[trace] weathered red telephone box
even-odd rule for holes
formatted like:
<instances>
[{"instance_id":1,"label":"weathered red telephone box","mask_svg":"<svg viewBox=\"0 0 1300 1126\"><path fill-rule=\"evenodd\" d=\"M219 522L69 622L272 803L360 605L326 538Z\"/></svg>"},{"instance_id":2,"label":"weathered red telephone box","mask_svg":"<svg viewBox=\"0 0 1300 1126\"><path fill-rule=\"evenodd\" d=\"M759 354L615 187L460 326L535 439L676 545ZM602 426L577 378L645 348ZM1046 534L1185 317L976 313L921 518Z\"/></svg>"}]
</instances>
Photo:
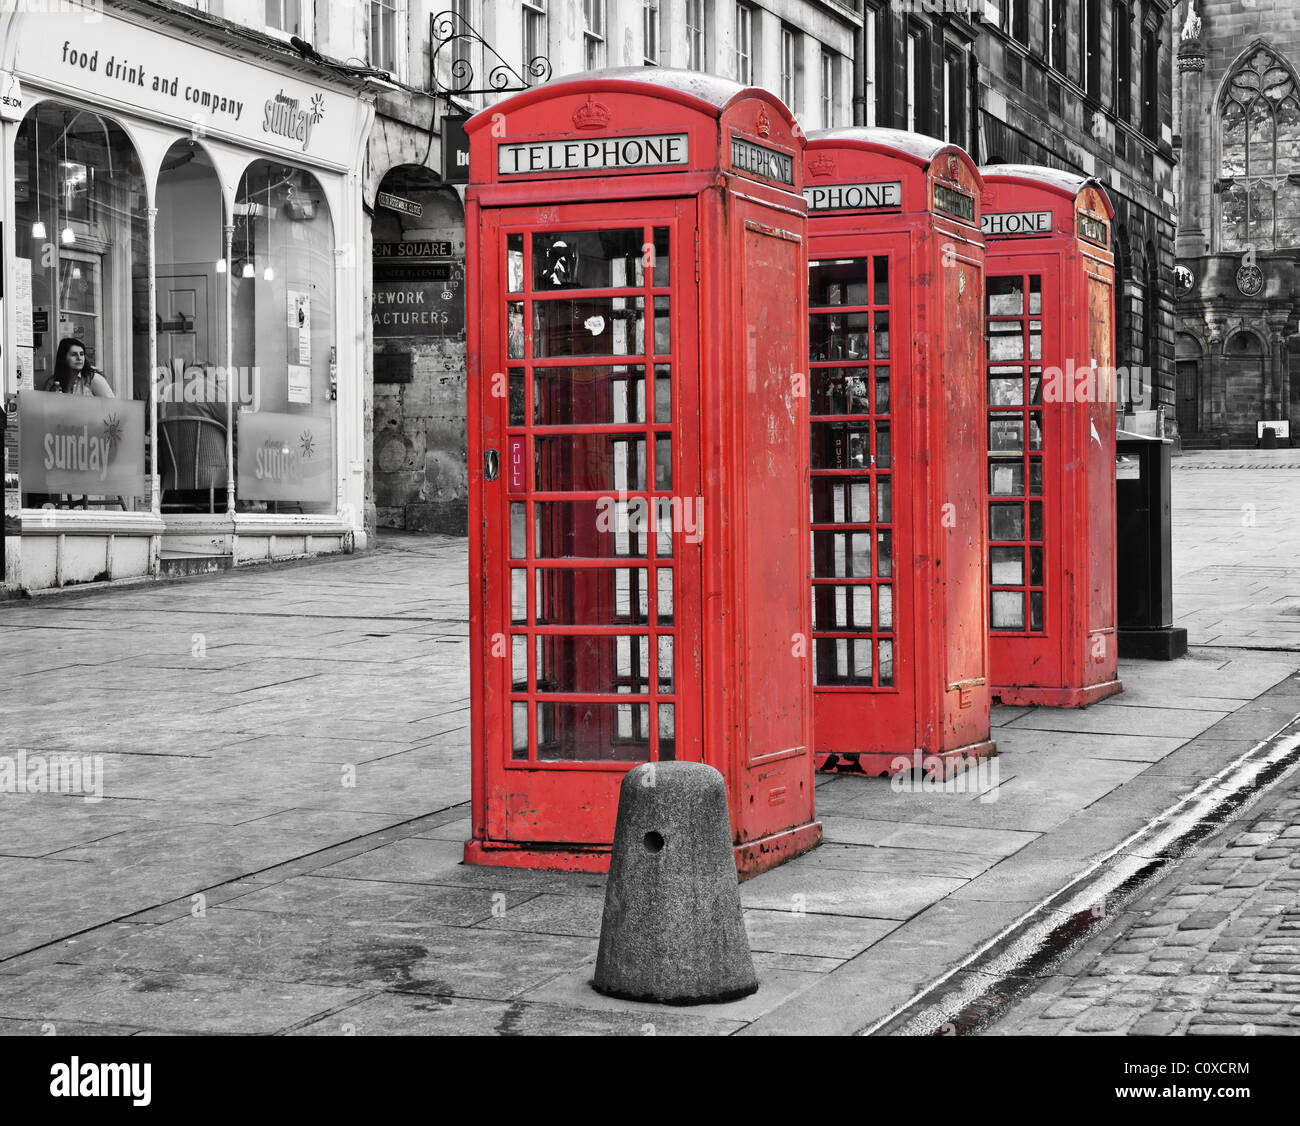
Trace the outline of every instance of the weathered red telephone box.
<instances>
[{"instance_id":1,"label":"weathered red telephone box","mask_svg":"<svg viewBox=\"0 0 1300 1126\"><path fill-rule=\"evenodd\" d=\"M636 762L705 761L726 776L738 870L747 875L816 845L808 658L798 640L808 634L808 604L798 594L808 567L805 363L806 215L801 195L803 139L787 109L772 95L700 73L638 68L575 76L510 98L470 120L471 184L467 194L473 833L465 854L471 863L602 871L608 866L621 777Z\"/></svg>"},{"instance_id":2,"label":"weathered red telephone box","mask_svg":"<svg viewBox=\"0 0 1300 1126\"><path fill-rule=\"evenodd\" d=\"M986 333L991 674L994 695L1004 703L1082 706L1119 691L1116 625L1116 427L1113 312L1115 275L1111 239L1113 208L1098 182L1040 166L985 167L983 230L986 238L987 329Z\"/></svg>"},{"instance_id":3,"label":"weathered red telephone box","mask_svg":"<svg viewBox=\"0 0 1300 1126\"><path fill-rule=\"evenodd\" d=\"M820 768L877 775L915 766L946 773L961 761L991 754L985 558L983 375L978 356L983 327L983 241L979 231L982 179L966 153L934 139L894 130L854 128L811 133L805 156L805 195L809 208L810 390L814 741Z\"/></svg>"}]
</instances>

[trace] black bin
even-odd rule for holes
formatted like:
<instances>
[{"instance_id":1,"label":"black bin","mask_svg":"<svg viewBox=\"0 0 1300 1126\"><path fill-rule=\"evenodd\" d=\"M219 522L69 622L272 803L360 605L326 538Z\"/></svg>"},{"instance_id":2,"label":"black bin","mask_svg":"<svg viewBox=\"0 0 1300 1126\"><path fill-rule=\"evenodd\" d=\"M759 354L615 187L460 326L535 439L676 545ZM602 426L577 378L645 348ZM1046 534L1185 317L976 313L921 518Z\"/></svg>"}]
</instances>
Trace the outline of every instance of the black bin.
<instances>
[{"instance_id":1,"label":"black bin","mask_svg":"<svg viewBox=\"0 0 1300 1126\"><path fill-rule=\"evenodd\" d=\"M1120 433L1117 443L1117 606L1119 656L1123 658L1177 659L1187 653L1187 630L1173 626L1170 477L1172 441Z\"/></svg>"}]
</instances>

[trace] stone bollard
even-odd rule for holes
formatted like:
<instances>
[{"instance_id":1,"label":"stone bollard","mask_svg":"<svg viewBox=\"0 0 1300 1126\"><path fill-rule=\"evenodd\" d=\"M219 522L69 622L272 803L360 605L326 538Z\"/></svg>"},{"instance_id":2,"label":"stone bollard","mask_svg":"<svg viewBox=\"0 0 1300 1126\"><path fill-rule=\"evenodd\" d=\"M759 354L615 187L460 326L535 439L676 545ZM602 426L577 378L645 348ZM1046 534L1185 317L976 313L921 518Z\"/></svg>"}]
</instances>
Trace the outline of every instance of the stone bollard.
<instances>
[{"instance_id":1,"label":"stone bollard","mask_svg":"<svg viewBox=\"0 0 1300 1126\"><path fill-rule=\"evenodd\" d=\"M759 987L742 918L724 777L715 769L696 762L644 763L630 770L622 781L594 983L596 991L619 998L679 1005L730 1001L753 993Z\"/></svg>"}]
</instances>

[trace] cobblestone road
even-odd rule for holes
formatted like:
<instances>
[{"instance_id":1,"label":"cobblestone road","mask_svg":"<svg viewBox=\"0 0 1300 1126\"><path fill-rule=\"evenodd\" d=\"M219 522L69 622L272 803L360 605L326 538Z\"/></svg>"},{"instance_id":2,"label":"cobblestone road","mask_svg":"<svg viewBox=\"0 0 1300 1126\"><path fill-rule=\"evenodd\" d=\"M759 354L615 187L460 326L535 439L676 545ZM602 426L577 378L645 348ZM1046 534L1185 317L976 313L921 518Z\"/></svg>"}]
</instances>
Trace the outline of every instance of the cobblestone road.
<instances>
[{"instance_id":1,"label":"cobblestone road","mask_svg":"<svg viewBox=\"0 0 1300 1126\"><path fill-rule=\"evenodd\" d=\"M1113 924L1081 947L1042 986L983 1034L1300 1035L1300 771L1295 772L1255 805L1188 856L1169 876L1127 906Z\"/></svg>"}]
</instances>

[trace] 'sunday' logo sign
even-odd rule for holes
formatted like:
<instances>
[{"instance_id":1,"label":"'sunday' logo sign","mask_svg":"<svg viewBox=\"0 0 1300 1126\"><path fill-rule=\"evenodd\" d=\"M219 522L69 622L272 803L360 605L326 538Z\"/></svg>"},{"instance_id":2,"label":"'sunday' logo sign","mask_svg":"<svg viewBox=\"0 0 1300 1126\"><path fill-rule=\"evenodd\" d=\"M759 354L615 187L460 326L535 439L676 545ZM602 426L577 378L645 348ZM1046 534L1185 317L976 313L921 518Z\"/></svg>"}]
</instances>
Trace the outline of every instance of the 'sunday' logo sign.
<instances>
[{"instance_id":1,"label":"'sunday' logo sign","mask_svg":"<svg viewBox=\"0 0 1300 1126\"><path fill-rule=\"evenodd\" d=\"M1000 237L1050 234L1052 227L1052 211L1036 211L1035 212L985 213L981 216L981 233L987 237Z\"/></svg>"},{"instance_id":2,"label":"'sunday' logo sign","mask_svg":"<svg viewBox=\"0 0 1300 1126\"><path fill-rule=\"evenodd\" d=\"M20 395L20 461L23 492L98 496L139 495L144 492L145 403L141 401L23 390Z\"/></svg>"},{"instance_id":3,"label":"'sunday' logo sign","mask_svg":"<svg viewBox=\"0 0 1300 1126\"><path fill-rule=\"evenodd\" d=\"M733 170L794 186L793 157L733 135L731 142L731 162Z\"/></svg>"},{"instance_id":4,"label":"'sunday' logo sign","mask_svg":"<svg viewBox=\"0 0 1300 1126\"><path fill-rule=\"evenodd\" d=\"M530 175L569 172L610 170L624 168L683 167L689 164L688 137L686 133L675 133L582 140L561 140L502 144L498 146L498 172L502 175Z\"/></svg>"},{"instance_id":5,"label":"'sunday' logo sign","mask_svg":"<svg viewBox=\"0 0 1300 1126\"><path fill-rule=\"evenodd\" d=\"M829 185L805 188L803 193L810 211L831 210L867 210L900 207L902 203L901 196L901 181Z\"/></svg>"},{"instance_id":6,"label":"'sunday' logo sign","mask_svg":"<svg viewBox=\"0 0 1300 1126\"><path fill-rule=\"evenodd\" d=\"M241 411L238 416L238 489L241 496L248 499L275 501L329 502L334 497L332 421L324 416L267 412Z\"/></svg>"}]
</instances>

